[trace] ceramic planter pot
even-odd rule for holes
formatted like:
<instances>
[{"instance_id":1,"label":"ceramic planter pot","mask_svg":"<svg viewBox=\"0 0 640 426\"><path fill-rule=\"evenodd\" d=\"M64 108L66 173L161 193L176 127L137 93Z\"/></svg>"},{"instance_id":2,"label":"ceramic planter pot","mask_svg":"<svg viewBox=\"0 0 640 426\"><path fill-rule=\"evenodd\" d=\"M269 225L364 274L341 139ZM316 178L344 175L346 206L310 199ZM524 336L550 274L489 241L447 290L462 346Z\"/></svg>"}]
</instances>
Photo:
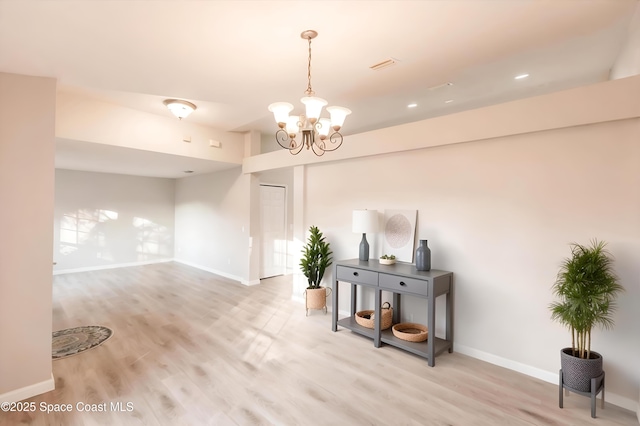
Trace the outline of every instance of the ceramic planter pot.
<instances>
[{"instance_id":1,"label":"ceramic planter pot","mask_svg":"<svg viewBox=\"0 0 640 426\"><path fill-rule=\"evenodd\" d=\"M591 350L589 359L582 359L572 355L572 348L565 348L561 350L561 363L563 382L565 386L576 391L585 392L590 392L591 383L591 379L598 377L603 373L603 357L598 353Z\"/></svg>"}]
</instances>

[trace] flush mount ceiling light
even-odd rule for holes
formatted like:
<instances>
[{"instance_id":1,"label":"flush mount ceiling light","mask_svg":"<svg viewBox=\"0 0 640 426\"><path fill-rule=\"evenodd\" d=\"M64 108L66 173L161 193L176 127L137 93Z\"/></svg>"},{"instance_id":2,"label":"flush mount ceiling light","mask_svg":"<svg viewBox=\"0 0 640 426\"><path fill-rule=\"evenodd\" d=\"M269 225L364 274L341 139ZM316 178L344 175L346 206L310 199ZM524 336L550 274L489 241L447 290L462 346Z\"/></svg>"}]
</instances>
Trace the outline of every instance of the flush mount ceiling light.
<instances>
[{"instance_id":1,"label":"flush mount ceiling light","mask_svg":"<svg viewBox=\"0 0 640 426\"><path fill-rule=\"evenodd\" d=\"M343 137L339 132L347 115L351 114L351 110L337 106L332 106L325 108L330 114L330 119L320 117L322 109L328 102L322 98L314 97L314 92L311 85L311 40L319 34L313 30L307 30L301 33L301 38L308 40L308 86L305 92L306 97L300 98L306 109L304 115L288 115L295 108L292 104L285 102L276 102L268 106L268 110L273 112L275 120L279 127L276 133L276 140L280 146L288 150L294 155L300 153L303 147L310 149L319 157L327 151L333 151L340 147L343 141ZM301 133L300 141L296 140L297 133Z\"/></svg>"},{"instance_id":2,"label":"flush mount ceiling light","mask_svg":"<svg viewBox=\"0 0 640 426\"><path fill-rule=\"evenodd\" d=\"M190 102L182 100L174 99L166 99L163 103L177 118L181 119L186 117L192 113L193 111L197 109L196 105Z\"/></svg>"}]
</instances>

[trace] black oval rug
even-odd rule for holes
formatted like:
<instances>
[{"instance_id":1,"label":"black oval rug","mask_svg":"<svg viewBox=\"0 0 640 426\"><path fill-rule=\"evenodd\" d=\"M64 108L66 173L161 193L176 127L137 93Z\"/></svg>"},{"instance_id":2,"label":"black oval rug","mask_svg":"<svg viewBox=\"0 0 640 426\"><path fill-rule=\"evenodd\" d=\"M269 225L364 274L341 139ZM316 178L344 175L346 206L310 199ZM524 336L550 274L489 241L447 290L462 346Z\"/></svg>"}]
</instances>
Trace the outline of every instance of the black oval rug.
<instances>
[{"instance_id":1,"label":"black oval rug","mask_svg":"<svg viewBox=\"0 0 640 426\"><path fill-rule=\"evenodd\" d=\"M83 326L56 331L52 335L52 359L58 359L74 355L95 347L101 344L111 337L113 333L111 329L101 326Z\"/></svg>"}]
</instances>

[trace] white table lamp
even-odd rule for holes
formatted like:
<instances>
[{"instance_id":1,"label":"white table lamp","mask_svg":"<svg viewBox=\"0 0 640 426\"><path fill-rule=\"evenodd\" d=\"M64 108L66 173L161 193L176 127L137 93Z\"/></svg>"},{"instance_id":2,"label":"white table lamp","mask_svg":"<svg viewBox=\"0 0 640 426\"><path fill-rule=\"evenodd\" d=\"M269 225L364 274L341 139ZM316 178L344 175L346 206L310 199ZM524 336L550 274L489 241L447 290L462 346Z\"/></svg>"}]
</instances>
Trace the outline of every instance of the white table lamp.
<instances>
[{"instance_id":1,"label":"white table lamp","mask_svg":"<svg viewBox=\"0 0 640 426\"><path fill-rule=\"evenodd\" d=\"M356 233L362 233L362 239L359 248L359 260L365 261L369 261L369 245L366 239L366 233L378 232L378 212L375 210L354 210L352 218L352 231Z\"/></svg>"}]
</instances>

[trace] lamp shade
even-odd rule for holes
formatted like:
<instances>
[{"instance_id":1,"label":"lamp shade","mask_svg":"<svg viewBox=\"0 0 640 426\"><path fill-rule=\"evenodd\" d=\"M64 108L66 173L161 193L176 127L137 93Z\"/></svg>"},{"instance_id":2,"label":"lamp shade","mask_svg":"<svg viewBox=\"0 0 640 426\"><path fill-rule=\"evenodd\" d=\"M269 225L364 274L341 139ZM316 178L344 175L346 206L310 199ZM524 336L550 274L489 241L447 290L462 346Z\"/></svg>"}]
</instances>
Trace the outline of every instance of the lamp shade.
<instances>
[{"instance_id":1,"label":"lamp shade","mask_svg":"<svg viewBox=\"0 0 640 426\"><path fill-rule=\"evenodd\" d=\"M330 113L331 117L331 123L334 129L334 130L338 131L343 125L347 115L351 114L351 110L347 108L336 106L332 106L325 109Z\"/></svg>"},{"instance_id":2,"label":"lamp shade","mask_svg":"<svg viewBox=\"0 0 640 426\"><path fill-rule=\"evenodd\" d=\"M321 98L315 97L302 97L301 102L306 106L306 116L313 124L319 119L323 106L327 105L327 101Z\"/></svg>"},{"instance_id":3,"label":"lamp shade","mask_svg":"<svg viewBox=\"0 0 640 426\"><path fill-rule=\"evenodd\" d=\"M375 210L354 210L352 218L352 231L355 233L373 233L378 231L378 212Z\"/></svg>"},{"instance_id":4,"label":"lamp shade","mask_svg":"<svg viewBox=\"0 0 640 426\"><path fill-rule=\"evenodd\" d=\"M319 126L316 126L317 130L320 135L322 139L328 136L329 132L331 129L331 123L329 119L325 118L320 118L319 121Z\"/></svg>"},{"instance_id":5,"label":"lamp shade","mask_svg":"<svg viewBox=\"0 0 640 426\"><path fill-rule=\"evenodd\" d=\"M295 134L299 131L299 124L300 120L299 116L289 116L286 123L286 129L287 133L296 135Z\"/></svg>"},{"instance_id":6,"label":"lamp shade","mask_svg":"<svg viewBox=\"0 0 640 426\"><path fill-rule=\"evenodd\" d=\"M268 110L272 112L274 116L276 123L280 124L281 123L286 124L288 120L289 114L294 108L292 104L285 102L277 102L269 105Z\"/></svg>"}]
</instances>

